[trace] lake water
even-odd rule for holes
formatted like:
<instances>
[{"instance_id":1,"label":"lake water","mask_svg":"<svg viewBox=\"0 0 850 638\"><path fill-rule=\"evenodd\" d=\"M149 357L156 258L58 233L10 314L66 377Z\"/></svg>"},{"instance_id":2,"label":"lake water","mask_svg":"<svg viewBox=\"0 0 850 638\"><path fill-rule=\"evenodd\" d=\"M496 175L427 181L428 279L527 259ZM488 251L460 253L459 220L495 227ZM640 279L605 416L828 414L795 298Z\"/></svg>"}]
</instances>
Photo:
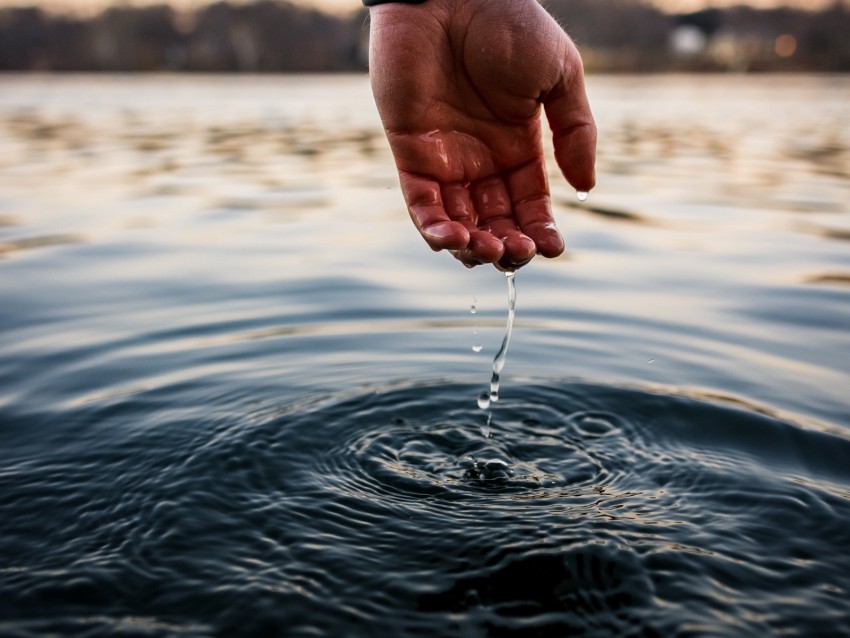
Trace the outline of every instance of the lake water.
<instances>
[{"instance_id":1,"label":"lake water","mask_svg":"<svg viewBox=\"0 0 850 638\"><path fill-rule=\"evenodd\" d=\"M850 77L590 77L589 91L600 130L598 184L586 204L553 172L553 203L569 249L558 260L537 259L517 273L516 324L486 439L488 412L477 405L504 333L507 305L505 277L489 266L468 271L448 256L429 251L408 220L365 77L2 76L0 94L0 636L767 636L850 636Z\"/></svg>"}]
</instances>

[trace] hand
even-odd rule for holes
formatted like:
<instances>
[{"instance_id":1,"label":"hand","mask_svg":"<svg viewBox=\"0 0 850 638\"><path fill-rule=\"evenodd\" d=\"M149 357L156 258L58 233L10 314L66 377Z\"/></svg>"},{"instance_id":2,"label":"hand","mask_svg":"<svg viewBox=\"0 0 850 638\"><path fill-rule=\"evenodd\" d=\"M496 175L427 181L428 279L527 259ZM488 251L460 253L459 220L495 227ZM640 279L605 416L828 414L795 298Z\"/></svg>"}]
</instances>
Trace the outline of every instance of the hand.
<instances>
[{"instance_id":1,"label":"hand","mask_svg":"<svg viewBox=\"0 0 850 638\"><path fill-rule=\"evenodd\" d=\"M392 2L371 8L370 74L376 102L399 173L401 186L411 218L432 250L448 249L468 267L491 262L503 270L515 270L539 254L552 258L564 252L564 242L554 223L542 147L541 104L553 133L556 160L567 181L579 191L589 191L595 184L594 170L596 131L585 93L583 69L579 54L568 36L536 0L430 0L418 6Z\"/></svg>"}]
</instances>

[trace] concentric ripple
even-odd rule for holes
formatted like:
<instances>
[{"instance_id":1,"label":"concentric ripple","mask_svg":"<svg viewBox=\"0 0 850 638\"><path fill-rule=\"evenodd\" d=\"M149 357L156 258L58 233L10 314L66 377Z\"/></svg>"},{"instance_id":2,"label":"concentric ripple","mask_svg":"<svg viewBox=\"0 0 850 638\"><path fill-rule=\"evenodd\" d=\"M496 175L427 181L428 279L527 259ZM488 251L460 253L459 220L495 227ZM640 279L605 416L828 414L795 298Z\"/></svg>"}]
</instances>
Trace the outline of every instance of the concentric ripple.
<instances>
[{"instance_id":1,"label":"concentric ripple","mask_svg":"<svg viewBox=\"0 0 850 638\"><path fill-rule=\"evenodd\" d=\"M485 438L480 434L480 424L486 420L486 413L474 408L465 391L459 391L454 401L441 403L440 409L410 401L372 410L370 416L382 425L374 428L358 428L359 413L355 410L334 420L344 434L322 458L329 464L318 469L336 482L340 490L365 490L375 495L404 502L422 496L438 496L445 499L472 499L485 492L518 495L557 487L589 485L598 479L601 467L569 432L569 417L541 407L519 406L504 415L511 420L510 427L496 428L492 436ZM515 414L529 414L524 418L513 419Z\"/></svg>"},{"instance_id":2,"label":"concentric ripple","mask_svg":"<svg viewBox=\"0 0 850 638\"><path fill-rule=\"evenodd\" d=\"M54 454L28 458L28 448L10 448L0 479L0 635L429 636L556 636L797 635L850 635L850 525L850 441L824 428L791 424L755 408L689 397L567 382L511 384L493 412L490 439L479 432L488 415L475 406L476 386L453 383L372 388L357 394L208 418L159 410L80 408L77 449L68 442Z\"/></svg>"}]
</instances>

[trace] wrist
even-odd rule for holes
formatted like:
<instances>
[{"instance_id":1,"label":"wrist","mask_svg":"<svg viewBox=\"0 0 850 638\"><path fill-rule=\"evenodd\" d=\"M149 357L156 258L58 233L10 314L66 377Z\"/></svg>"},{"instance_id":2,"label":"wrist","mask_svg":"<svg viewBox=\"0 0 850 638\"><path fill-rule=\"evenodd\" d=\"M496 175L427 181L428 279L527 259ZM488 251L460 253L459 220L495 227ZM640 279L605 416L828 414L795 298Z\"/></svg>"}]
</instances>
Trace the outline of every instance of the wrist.
<instances>
[{"instance_id":1,"label":"wrist","mask_svg":"<svg viewBox=\"0 0 850 638\"><path fill-rule=\"evenodd\" d=\"M368 7L372 7L377 6L383 4L390 4L394 3L401 4L422 4L428 0L362 0L364 6Z\"/></svg>"}]
</instances>

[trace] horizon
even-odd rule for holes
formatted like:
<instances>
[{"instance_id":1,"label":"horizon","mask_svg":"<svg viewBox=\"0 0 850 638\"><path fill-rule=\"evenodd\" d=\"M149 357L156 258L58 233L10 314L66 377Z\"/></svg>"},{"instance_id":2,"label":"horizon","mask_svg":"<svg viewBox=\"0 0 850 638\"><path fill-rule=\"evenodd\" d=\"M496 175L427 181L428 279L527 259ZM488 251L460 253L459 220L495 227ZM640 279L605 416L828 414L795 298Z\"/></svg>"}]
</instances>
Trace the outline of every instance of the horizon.
<instances>
[{"instance_id":1,"label":"horizon","mask_svg":"<svg viewBox=\"0 0 850 638\"><path fill-rule=\"evenodd\" d=\"M154 4L167 4L181 11L191 11L214 2L202 0L132 0L117 2L106 0L46 0L29 2L25 0L0 0L0 8L25 7L37 7L53 12L77 14L94 14L113 6L140 6ZM649 0L649 3L668 13L686 13L703 9L716 7L747 6L759 9L767 9L781 7L791 7L796 9L819 10L836 4L836 0ZM335 14L351 13L362 8L360 0L287 0L294 4ZM230 0L235 4L247 3L247 0Z\"/></svg>"}]
</instances>

